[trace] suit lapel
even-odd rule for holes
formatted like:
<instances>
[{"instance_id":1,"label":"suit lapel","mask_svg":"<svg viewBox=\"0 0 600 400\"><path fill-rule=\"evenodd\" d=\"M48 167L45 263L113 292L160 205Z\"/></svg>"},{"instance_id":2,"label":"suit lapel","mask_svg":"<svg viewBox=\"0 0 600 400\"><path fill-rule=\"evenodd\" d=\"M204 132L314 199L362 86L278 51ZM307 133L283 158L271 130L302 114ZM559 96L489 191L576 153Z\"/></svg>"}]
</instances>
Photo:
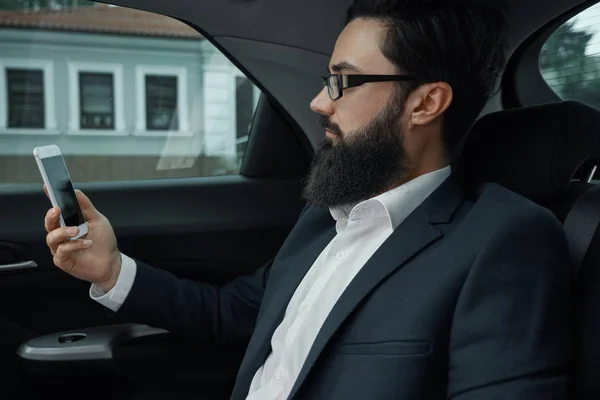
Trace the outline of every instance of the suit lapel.
<instances>
[{"instance_id":1,"label":"suit lapel","mask_svg":"<svg viewBox=\"0 0 600 400\"><path fill-rule=\"evenodd\" d=\"M231 399L244 399L255 372L260 368L271 351L271 339L275 330L282 320L288 305L296 289L308 271L312 266L320 254L335 236L336 232L334 222L328 210L314 209L319 214L315 217L321 221L315 229L316 233L306 245L303 250L295 259L285 275L280 281L280 285L269 300L268 306L255 330L240 369L245 372L239 375Z\"/></svg>"},{"instance_id":2,"label":"suit lapel","mask_svg":"<svg viewBox=\"0 0 600 400\"><path fill-rule=\"evenodd\" d=\"M317 236L301 255L299 255L289 271L281 281L281 286L278 288L269 301L268 309L266 310L263 318L265 322L255 334L257 337L257 343L262 343L257 355L262 363L270 351L270 340L276 328L283 319L287 307L295 291L304 277L312 266L320 254L336 235L335 227L331 227Z\"/></svg>"},{"instance_id":3,"label":"suit lapel","mask_svg":"<svg viewBox=\"0 0 600 400\"><path fill-rule=\"evenodd\" d=\"M289 398L293 398L326 345L344 321L371 291L390 275L409 261L422 250L442 236L442 232L433 225L448 222L454 212L462 201L464 196L451 176L418 208L397 228L358 273L343 293L322 326L316 338L291 392Z\"/></svg>"}]
</instances>

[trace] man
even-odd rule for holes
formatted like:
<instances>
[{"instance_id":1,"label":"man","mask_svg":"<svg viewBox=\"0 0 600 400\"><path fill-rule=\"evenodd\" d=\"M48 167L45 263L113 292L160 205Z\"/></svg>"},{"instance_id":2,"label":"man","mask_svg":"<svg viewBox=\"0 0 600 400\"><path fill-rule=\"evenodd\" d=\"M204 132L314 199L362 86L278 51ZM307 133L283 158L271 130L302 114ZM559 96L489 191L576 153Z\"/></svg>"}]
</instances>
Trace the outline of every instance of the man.
<instances>
[{"instance_id":1,"label":"man","mask_svg":"<svg viewBox=\"0 0 600 400\"><path fill-rule=\"evenodd\" d=\"M91 297L113 310L137 321L210 342L222 342L251 338L231 397L236 400L317 399L567 399L565 370L569 359L568 333L569 261L566 241L559 222L547 211L497 185L485 185L473 196L467 196L458 186L449 168L451 151L479 113L493 90L504 63L506 28L502 14L488 6L445 2L355 0L346 26L336 43L324 89L311 103L326 131L325 143L316 152L303 194L309 204L274 260L253 275L241 277L222 287L177 279L166 271L151 268L120 253L110 224L81 192L77 193L90 227L86 240L66 241L77 230L58 227L58 210L51 210L45 220L49 245L57 266L78 278L92 282Z\"/></svg>"}]
</instances>

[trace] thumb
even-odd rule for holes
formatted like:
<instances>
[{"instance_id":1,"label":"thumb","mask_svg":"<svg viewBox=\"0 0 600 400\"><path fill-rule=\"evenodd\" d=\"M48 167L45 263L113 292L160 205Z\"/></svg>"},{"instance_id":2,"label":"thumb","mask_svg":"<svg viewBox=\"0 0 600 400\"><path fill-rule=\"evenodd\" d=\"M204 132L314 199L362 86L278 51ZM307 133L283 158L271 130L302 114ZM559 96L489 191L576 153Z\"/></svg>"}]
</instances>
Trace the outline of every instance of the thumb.
<instances>
[{"instance_id":1,"label":"thumb","mask_svg":"<svg viewBox=\"0 0 600 400\"><path fill-rule=\"evenodd\" d=\"M87 221L92 221L100 217L100 213L98 211L93 205L90 199L80 190L76 188L75 192L83 214Z\"/></svg>"}]
</instances>

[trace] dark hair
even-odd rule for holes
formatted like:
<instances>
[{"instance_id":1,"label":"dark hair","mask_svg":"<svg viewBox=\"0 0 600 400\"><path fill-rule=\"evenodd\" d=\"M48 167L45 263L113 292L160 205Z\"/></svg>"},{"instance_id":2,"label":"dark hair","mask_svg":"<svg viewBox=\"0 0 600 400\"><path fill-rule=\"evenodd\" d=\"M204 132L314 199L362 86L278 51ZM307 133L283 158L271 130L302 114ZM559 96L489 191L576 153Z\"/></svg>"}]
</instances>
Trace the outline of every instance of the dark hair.
<instances>
[{"instance_id":1,"label":"dark hair","mask_svg":"<svg viewBox=\"0 0 600 400\"><path fill-rule=\"evenodd\" d=\"M420 81L416 83L400 83L406 97L421 84L444 81L453 88L454 100L444 116L443 138L447 152L451 153L456 145L474 122L495 89L498 77L504 66L508 27L501 9L467 0L355 0L348 13L348 23L357 18L377 19L382 21L386 27L381 46L382 53L398 68L399 72L416 75Z\"/></svg>"}]
</instances>

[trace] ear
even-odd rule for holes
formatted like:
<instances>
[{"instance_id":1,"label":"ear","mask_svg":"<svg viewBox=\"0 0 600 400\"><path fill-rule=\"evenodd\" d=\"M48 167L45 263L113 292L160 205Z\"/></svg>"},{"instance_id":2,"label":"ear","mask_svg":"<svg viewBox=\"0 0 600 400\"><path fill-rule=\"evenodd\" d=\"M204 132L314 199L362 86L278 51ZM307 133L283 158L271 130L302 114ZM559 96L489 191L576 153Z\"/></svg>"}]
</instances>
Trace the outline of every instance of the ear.
<instances>
[{"instance_id":1,"label":"ear","mask_svg":"<svg viewBox=\"0 0 600 400\"><path fill-rule=\"evenodd\" d=\"M420 87L411 94L410 102L412 106L412 110L409 117L411 124L417 126L422 126L430 124L439 119L448 108L452 102L453 98L453 91L450 85L445 82L437 82L424 85Z\"/></svg>"}]
</instances>

